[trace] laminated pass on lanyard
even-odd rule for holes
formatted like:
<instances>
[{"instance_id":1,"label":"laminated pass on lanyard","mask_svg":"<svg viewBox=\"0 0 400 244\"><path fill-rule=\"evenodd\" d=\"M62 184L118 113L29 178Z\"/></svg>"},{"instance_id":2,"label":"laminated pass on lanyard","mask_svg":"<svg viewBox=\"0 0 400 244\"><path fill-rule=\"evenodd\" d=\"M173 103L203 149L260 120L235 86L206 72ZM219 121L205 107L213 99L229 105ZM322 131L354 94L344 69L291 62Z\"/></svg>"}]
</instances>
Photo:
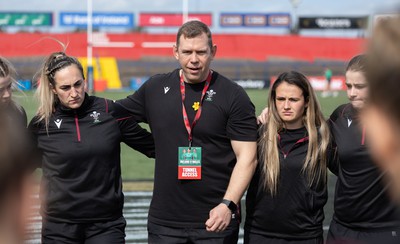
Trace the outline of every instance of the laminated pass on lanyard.
<instances>
[{"instance_id":1,"label":"laminated pass on lanyard","mask_svg":"<svg viewBox=\"0 0 400 244\"><path fill-rule=\"evenodd\" d=\"M201 116L203 99L210 85L211 78L213 73L210 71L206 80L202 93L199 107L197 111L194 119L191 126L190 125L186 110L184 103L185 99L185 85L183 75L180 76L180 86L182 101L182 110L185 127L188 133L189 147L178 147L178 179L183 180L201 180L201 176L202 168L201 164L202 162L202 147L192 147L193 129L200 117Z\"/></svg>"}]
</instances>

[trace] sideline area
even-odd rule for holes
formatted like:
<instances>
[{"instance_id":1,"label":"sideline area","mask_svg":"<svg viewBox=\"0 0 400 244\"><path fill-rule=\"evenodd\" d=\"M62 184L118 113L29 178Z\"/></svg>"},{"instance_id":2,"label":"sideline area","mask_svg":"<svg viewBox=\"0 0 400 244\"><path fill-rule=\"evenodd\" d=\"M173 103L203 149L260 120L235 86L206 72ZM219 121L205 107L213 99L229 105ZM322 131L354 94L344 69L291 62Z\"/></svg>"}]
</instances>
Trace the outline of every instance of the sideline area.
<instances>
[{"instance_id":1,"label":"sideline area","mask_svg":"<svg viewBox=\"0 0 400 244\"><path fill-rule=\"evenodd\" d=\"M138 181L123 181L123 190L124 192L133 191L152 191L153 189L153 184L154 182L150 180L143 180Z\"/></svg>"}]
</instances>

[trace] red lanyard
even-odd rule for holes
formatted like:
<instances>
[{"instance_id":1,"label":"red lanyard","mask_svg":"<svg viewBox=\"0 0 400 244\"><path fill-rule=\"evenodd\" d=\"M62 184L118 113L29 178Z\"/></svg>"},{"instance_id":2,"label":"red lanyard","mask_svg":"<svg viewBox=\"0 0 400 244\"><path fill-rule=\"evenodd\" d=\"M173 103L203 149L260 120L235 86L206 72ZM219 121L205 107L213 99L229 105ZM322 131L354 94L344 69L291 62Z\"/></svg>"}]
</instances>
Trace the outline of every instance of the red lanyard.
<instances>
[{"instance_id":1,"label":"red lanyard","mask_svg":"<svg viewBox=\"0 0 400 244\"><path fill-rule=\"evenodd\" d=\"M192 123L192 125L190 125L186 110L184 103L185 99L185 84L183 76L183 74L181 74L180 79L180 88L182 100L182 110L184 123L187 131L188 132L189 148L191 147L192 139L192 134L193 129L195 126L201 115L203 99L210 85L210 82L212 77L212 73L210 70L204 86L201 97L200 101L200 105L197 111L194 119Z\"/></svg>"}]
</instances>

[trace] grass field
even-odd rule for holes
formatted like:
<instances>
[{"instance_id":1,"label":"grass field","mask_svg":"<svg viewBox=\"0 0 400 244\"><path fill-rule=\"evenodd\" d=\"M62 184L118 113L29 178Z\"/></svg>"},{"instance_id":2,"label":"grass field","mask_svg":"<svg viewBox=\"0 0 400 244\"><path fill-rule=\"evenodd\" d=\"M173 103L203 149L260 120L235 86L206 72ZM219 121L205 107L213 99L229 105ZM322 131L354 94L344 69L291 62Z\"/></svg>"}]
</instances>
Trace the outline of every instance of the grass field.
<instances>
[{"instance_id":1,"label":"grass field","mask_svg":"<svg viewBox=\"0 0 400 244\"><path fill-rule=\"evenodd\" d=\"M149 159L141 154L129 148L123 144L122 147L122 176L125 181L136 180L149 180L153 179L154 167L154 159ZM319 99L324 114L327 118L333 110L339 105L347 102L347 98L345 92L340 92L338 97L320 98ZM26 92L24 96L18 93L14 95L27 112L28 117L28 121L32 118L36 110L37 106L35 99L33 99L33 92ZM256 108L256 114L258 115L266 105L268 90L246 90ZM96 93L97 96L113 99L120 99L125 97L132 92L103 92L101 93ZM147 127L144 124L143 127Z\"/></svg>"}]
</instances>

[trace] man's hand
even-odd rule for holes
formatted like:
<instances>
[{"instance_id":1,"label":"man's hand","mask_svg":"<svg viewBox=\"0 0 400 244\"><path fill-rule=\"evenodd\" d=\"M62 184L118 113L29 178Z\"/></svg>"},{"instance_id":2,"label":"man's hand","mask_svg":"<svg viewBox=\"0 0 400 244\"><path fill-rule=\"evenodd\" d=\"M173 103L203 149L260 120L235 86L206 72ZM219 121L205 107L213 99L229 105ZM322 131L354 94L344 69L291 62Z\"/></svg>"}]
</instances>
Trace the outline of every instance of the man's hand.
<instances>
[{"instance_id":1,"label":"man's hand","mask_svg":"<svg viewBox=\"0 0 400 244\"><path fill-rule=\"evenodd\" d=\"M257 124L261 124L265 125L267 123L268 119L268 107L267 107L263 109L261 113L257 118Z\"/></svg>"},{"instance_id":2,"label":"man's hand","mask_svg":"<svg viewBox=\"0 0 400 244\"><path fill-rule=\"evenodd\" d=\"M232 212L231 211L226 205L221 203L210 211L209 215L209 219L207 220L205 224L206 226L206 230L212 232L220 232L224 231L229 224L231 220L232 216Z\"/></svg>"}]
</instances>

